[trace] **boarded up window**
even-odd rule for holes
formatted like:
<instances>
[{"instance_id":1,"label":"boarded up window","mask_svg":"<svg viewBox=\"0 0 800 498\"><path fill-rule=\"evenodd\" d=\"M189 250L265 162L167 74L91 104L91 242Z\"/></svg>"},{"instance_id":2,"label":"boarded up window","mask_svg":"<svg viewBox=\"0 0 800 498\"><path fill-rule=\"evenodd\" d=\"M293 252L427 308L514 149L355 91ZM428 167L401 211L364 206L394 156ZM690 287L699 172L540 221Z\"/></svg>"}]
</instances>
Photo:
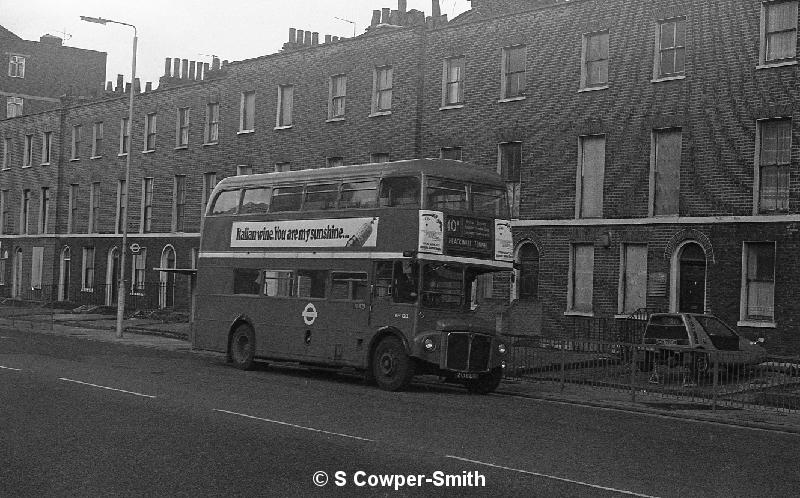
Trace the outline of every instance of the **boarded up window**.
<instances>
[{"instance_id":1,"label":"boarded up window","mask_svg":"<svg viewBox=\"0 0 800 498\"><path fill-rule=\"evenodd\" d=\"M746 318L752 320L772 320L774 316L774 293L775 271L775 244L771 242L765 243L749 243L745 245L746 253Z\"/></svg>"},{"instance_id":2,"label":"boarded up window","mask_svg":"<svg viewBox=\"0 0 800 498\"><path fill-rule=\"evenodd\" d=\"M646 307L647 273L647 246L639 244L626 244L624 247L622 274L622 313L633 313L638 309Z\"/></svg>"},{"instance_id":3,"label":"boarded up window","mask_svg":"<svg viewBox=\"0 0 800 498\"><path fill-rule=\"evenodd\" d=\"M594 247L592 244L577 244L573 246L573 254L571 282L572 286L572 301L569 308L573 311L592 312Z\"/></svg>"},{"instance_id":4,"label":"boarded up window","mask_svg":"<svg viewBox=\"0 0 800 498\"><path fill-rule=\"evenodd\" d=\"M679 214L681 146L682 133L680 129L670 129L668 130L657 130L654 134L654 170L653 215L675 215Z\"/></svg>"},{"instance_id":5,"label":"boarded up window","mask_svg":"<svg viewBox=\"0 0 800 498\"><path fill-rule=\"evenodd\" d=\"M605 159L605 136L582 136L580 143L580 205L579 218L598 218L603 216L603 190Z\"/></svg>"},{"instance_id":6,"label":"boarded up window","mask_svg":"<svg viewBox=\"0 0 800 498\"><path fill-rule=\"evenodd\" d=\"M31 283L31 289L41 289L42 285L42 277L43 257L44 247L32 247L32 260Z\"/></svg>"}]
</instances>

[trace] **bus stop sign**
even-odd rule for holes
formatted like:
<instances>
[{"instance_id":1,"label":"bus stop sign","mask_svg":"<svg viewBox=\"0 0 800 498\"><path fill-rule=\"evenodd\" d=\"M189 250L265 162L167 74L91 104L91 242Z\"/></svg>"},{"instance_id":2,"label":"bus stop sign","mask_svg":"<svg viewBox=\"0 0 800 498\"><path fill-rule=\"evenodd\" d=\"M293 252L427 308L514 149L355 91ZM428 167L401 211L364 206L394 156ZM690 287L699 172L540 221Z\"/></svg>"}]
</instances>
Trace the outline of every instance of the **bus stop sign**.
<instances>
[{"instance_id":1,"label":"bus stop sign","mask_svg":"<svg viewBox=\"0 0 800 498\"><path fill-rule=\"evenodd\" d=\"M137 243L132 243L130 246L130 250L133 254L137 254L140 252L141 248L141 246Z\"/></svg>"}]
</instances>

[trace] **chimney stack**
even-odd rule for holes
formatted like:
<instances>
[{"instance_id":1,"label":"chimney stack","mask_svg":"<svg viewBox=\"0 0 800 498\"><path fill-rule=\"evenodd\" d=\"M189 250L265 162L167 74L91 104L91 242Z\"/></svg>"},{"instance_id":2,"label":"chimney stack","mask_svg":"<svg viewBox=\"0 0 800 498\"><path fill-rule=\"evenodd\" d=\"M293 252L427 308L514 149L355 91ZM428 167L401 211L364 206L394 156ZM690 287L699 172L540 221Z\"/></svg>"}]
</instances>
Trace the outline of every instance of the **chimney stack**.
<instances>
[{"instance_id":1,"label":"chimney stack","mask_svg":"<svg viewBox=\"0 0 800 498\"><path fill-rule=\"evenodd\" d=\"M290 28L289 31L289 37L288 42L291 43L296 43L296 29L294 28Z\"/></svg>"},{"instance_id":2,"label":"chimney stack","mask_svg":"<svg viewBox=\"0 0 800 498\"><path fill-rule=\"evenodd\" d=\"M181 62L181 73L180 75L181 79L187 79L188 75L188 59L182 59Z\"/></svg>"},{"instance_id":3,"label":"chimney stack","mask_svg":"<svg viewBox=\"0 0 800 498\"><path fill-rule=\"evenodd\" d=\"M379 24L380 24L381 18L381 11L379 10L373 10L373 12L370 26L375 26Z\"/></svg>"},{"instance_id":4,"label":"chimney stack","mask_svg":"<svg viewBox=\"0 0 800 498\"><path fill-rule=\"evenodd\" d=\"M441 10L439 0L432 0L432 11L431 16L435 18L437 18L442 15L441 14Z\"/></svg>"},{"instance_id":5,"label":"chimney stack","mask_svg":"<svg viewBox=\"0 0 800 498\"><path fill-rule=\"evenodd\" d=\"M327 34L326 33L324 43L327 44L331 43L331 35Z\"/></svg>"},{"instance_id":6,"label":"chimney stack","mask_svg":"<svg viewBox=\"0 0 800 498\"><path fill-rule=\"evenodd\" d=\"M129 83L125 83L125 93L128 94L131 90L131 84Z\"/></svg>"},{"instance_id":7,"label":"chimney stack","mask_svg":"<svg viewBox=\"0 0 800 498\"><path fill-rule=\"evenodd\" d=\"M381 13L381 23L384 24L389 24L389 19L391 11L391 9L389 8L382 8Z\"/></svg>"},{"instance_id":8,"label":"chimney stack","mask_svg":"<svg viewBox=\"0 0 800 498\"><path fill-rule=\"evenodd\" d=\"M212 56L212 62L211 69L215 71L220 69L220 60L218 57L214 56Z\"/></svg>"},{"instance_id":9,"label":"chimney stack","mask_svg":"<svg viewBox=\"0 0 800 498\"><path fill-rule=\"evenodd\" d=\"M149 92L152 91L152 82L147 81L145 85L145 92Z\"/></svg>"},{"instance_id":10,"label":"chimney stack","mask_svg":"<svg viewBox=\"0 0 800 498\"><path fill-rule=\"evenodd\" d=\"M113 85L111 81L108 81L106 87L106 92L113 92Z\"/></svg>"},{"instance_id":11,"label":"chimney stack","mask_svg":"<svg viewBox=\"0 0 800 498\"><path fill-rule=\"evenodd\" d=\"M191 61L189 62L189 66L188 79L192 81L193 81L197 78L195 78L195 73L196 61Z\"/></svg>"},{"instance_id":12,"label":"chimney stack","mask_svg":"<svg viewBox=\"0 0 800 498\"><path fill-rule=\"evenodd\" d=\"M140 80L137 76L134 81L134 92L137 94L141 92L141 89Z\"/></svg>"},{"instance_id":13,"label":"chimney stack","mask_svg":"<svg viewBox=\"0 0 800 498\"><path fill-rule=\"evenodd\" d=\"M398 11L402 13L405 13L407 9L407 0L398 0Z\"/></svg>"},{"instance_id":14,"label":"chimney stack","mask_svg":"<svg viewBox=\"0 0 800 498\"><path fill-rule=\"evenodd\" d=\"M116 87L116 91L118 92L122 92L124 88L124 79L122 74L118 74L117 76Z\"/></svg>"},{"instance_id":15,"label":"chimney stack","mask_svg":"<svg viewBox=\"0 0 800 498\"><path fill-rule=\"evenodd\" d=\"M175 78L179 78L180 76L180 59L174 57L173 62L173 68L172 77Z\"/></svg>"},{"instance_id":16,"label":"chimney stack","mask_svg":"<svg viewBox=\"0 0 800 498\"><path fill-rule=\"evenodd\" d=\"M205 79L206 78L209 71L209 65L208 63L204 63L203 68L203 79Z\"/></svg>"},{"instance_id":17,"label":"chimney stack","mask_svg":"<svg viewBox=\"0 0 800 498\"><path fill-rule=\"evenodd\" d=\"M297 43L298 45L302 45L304 42L304 30L297 29Z\"/></svg>"},{"instance_id":18,"label":"chimney stack","mask_svg":"<svg viewBox=\"0 0 800 498\"><path fill-rule=\"evenodd\" d=\"M167 57L165 60L164 76L166 77L170 77L171 76L170 72L171 68L171 58Z\"/></svg>"},{"instance_id":19,"label":"chimney stack","mask_svg":"<svg viewBox=\"0 0 800 498\"><path fill-rule=\"evenodd\" d=\"M318 45L319 43L319 33L317 32L312 32L312 45Z\"/></svg>"}]
</instances>

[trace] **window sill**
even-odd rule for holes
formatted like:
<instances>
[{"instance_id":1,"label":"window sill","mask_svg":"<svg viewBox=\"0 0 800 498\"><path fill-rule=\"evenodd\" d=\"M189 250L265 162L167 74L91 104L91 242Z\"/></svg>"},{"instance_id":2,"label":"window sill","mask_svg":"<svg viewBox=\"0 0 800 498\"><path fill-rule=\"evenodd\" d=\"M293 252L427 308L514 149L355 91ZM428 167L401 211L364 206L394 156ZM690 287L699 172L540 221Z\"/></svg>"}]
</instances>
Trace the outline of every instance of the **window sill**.
<instances>
[{"instance_id":1,"label":"window sill","mask_svg":"<svg viewBox=\"0 0 800 498\"><path fill-rule=\"evenodd\" d=\"M564 316L569 316L590 317L595 317L594 312L589 312L573 310L568 310L563 313Z\"/></svg>"},{"instance_id":2,"label":"window sill","mask_svg":"<svg viewBox=\"0 0 800 498\"><path fill-rule=\"evenodd\" d=\"M118 153L117 157L125 157L129 154L127 153Z\"/></svg>"},{"instance_id":3,"label":"window sill","mask_svg":"<svg viewBox=\"0 0 800 498\"><path fill-rule=\"evenodd\" d=\"M497 101L499 103L503 103L521 101L526 99L526 96L522 95L524 96L519 96L506 98L502 98Z\"/></svg>"},{"instance_id":4,"label":"window sill","mask_svg":"<svg viewBox=\"0 0 800 498\"><path fill-rule=\"evenodd\" d=\"M180 146L176 146L174 150L188 150L188 145L178 145Z\"/></svg>"},{"instance_id":5,"label":"window sill","mask_svg":"<svg viewBox=\"0 0 800 498\"><path fill-rule=\"evenodd\" d=\"M32 165L22 165L22 169L27 169L32 167Z\"/></svg>"},{"instance_id":6,"label":"window sill","mask_svg":"<svg viewBox=\"0 0 800 498\"><path fill-rule=\"evenodd\" d=\"M204 147L209 146L219 145L217 144L220 142L207 142L202 144Z\"/></svg>"},{"instance_id":7,"label":"window sill","mask_svg":"<svg viewBox=\"0 0 800 498\"><path fill-rule=\"evenodd\" d=\"M249 129L251 130L241 130L237 132L237 135L243 135L250 134L254 133L255 130L253 129Z\"/></svg>"},{"instance_id":8,"label":"window sill","mask_svg":"<svg viewBox=\"0 0 800 498\"><path fill-rule=\"evenodd\" d=\"M607 85L592 87L588 87L580 88L577 93L591 92L596 91L600 91L609 89L609 85L605 84Z\"/></svg>"},{"instance_id":9,"label":"window sill","mask_svg":"<svg viewBox=\"0 0 800 498\"><path fill-rule=\"evenodd\" d=\"M464 104L447 104L449 105L444 105L439 108L440 111L455 109L460 109L464 107Z\"/></svg>"},{"instance_id":10,"label":"window sill","mask_svg":"<svg viewBox=\"0 0 800 498\"><path fill-rule=\"evenodd\" d=\"M276 126L273 128L275 131L282 130L290 129L294 126L292 125L287 125L283 126Z\"/></svg>"},{"instance_id":11,"label":"window sill","mask_svg":"<svg viewBox=\"0 0 800 498\"><path fill-rule=\"evenodd\" d=\"M80 161L80 158L72 158L68 161L72 162L76 162Z\"/></svg>"},{"instance_id":12,"label":"window sill","mask_svg":"<svg viewBox=\"0 0 800 498\"><path fill-rule=\"evenodd\" d=\"M383 116L387 116L392 114L392 111L388 110L390 111L377 111L369 114L368 117L372 118L373 117Z\"/></svg>"},{"instance_id":13,"label":"window sill","mask_svg":"<svg viewBox=\"0 0 800 498\"><path fill-rule=\"evenodd\" d=\"M765 63L757 65L756 68L758 70L789 66L793 66L798 64L797 60L787 60L779 62L771 63Z\"/></svg>"},{"instance_id":14,"label":"window sill","mask_svg":"<svg viewBox=\"0 0 800 498\"><path fill-rule=\"evenodd\" d=\"M341 116L343 117L336 117L330 118L326 120L326 123L335 122L340 122L345 121L345 117Z\"/></svg>"},{"instance_id":15,"label":"window sill","mask_svg":"<svg viewBox=\"0 0 800 498\"><path fill-rule=\"evenodd\" d=\"M671 81L682 80L686 78L685 75L676 75L674 76L667 76L663 77L655 78L651 80L651 83L657 83Z\"/></svg>"},{"instance_id":16,"label":"window sill","mask_svg":"<svg viewBox=\"0 0 800 498\"><path fill-rule=\"evenodd\" d=\"M103 157L101 156L91 156L90 158L91 160L100 159Z\"/></svg>"},{"instance_id":17,"label":"window sill","mask_svg":"<svg viewBox=\"0 0 800 498\"><path fill-rule=\"evenodd\" d=\"M149 150L144 150L143 149L142 154L149 154L154 152L155 150L156 149L153 149Z\"/></svg>"},{"instance_id":18,"label":"window sill","mask_svg":"<svg viewBox=\"0 0 800 498\"><path fill-rule=\"evenodd\" d=\"M94 291L94 289L92 288L83 288L82 287L81 292L89 293L93 293Z\"/></svg>"},{"instance_id":19,"label":"window sill","mask_svg":"<svg viewBox=\"0 0 800 498\"><path fill-rule=\"evenodd\" d=\"M40 164L42 166L48 166L52 164L49 162L45 162Z\"/></svg>"},{"instance_id":20,"label":"window sill","mask_svg":"<svg viewBox=\"0 0 800 498\"><path fill-rule=\"evenodd\" d=\"M763 321L745 320L741 320L737 322L737 326L740 327L765 328L776 328L777 324L772 321Z\"/></svg>"}]
</instances>

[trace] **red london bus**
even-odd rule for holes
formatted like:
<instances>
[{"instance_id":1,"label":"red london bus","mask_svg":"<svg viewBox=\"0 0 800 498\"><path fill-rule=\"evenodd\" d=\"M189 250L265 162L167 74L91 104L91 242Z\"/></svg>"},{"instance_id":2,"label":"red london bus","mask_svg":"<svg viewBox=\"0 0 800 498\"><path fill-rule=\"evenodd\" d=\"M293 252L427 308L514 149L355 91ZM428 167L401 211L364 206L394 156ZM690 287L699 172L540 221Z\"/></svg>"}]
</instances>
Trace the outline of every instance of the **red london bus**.
<instances>
[{"instance_id":1,"label":"red london bus","mask_svg":"<svg viewBox=\"0 0 800 498\"><path fill-rule=\"evenodd\" d=\"M237 368L248 369L259 359L358 369L386 391L404 388L415 374L437 374L446 380L463 383L471 392L493 392L502 378L505 348L493 321L480 320L476 312L476 288L482 275L511 270L513 255L505 184L498 175L459 161L423 159L230 177L221 181L215 188L203 219L192 320L193 347L224 353Z\"/></svg>"}]
</instances>

